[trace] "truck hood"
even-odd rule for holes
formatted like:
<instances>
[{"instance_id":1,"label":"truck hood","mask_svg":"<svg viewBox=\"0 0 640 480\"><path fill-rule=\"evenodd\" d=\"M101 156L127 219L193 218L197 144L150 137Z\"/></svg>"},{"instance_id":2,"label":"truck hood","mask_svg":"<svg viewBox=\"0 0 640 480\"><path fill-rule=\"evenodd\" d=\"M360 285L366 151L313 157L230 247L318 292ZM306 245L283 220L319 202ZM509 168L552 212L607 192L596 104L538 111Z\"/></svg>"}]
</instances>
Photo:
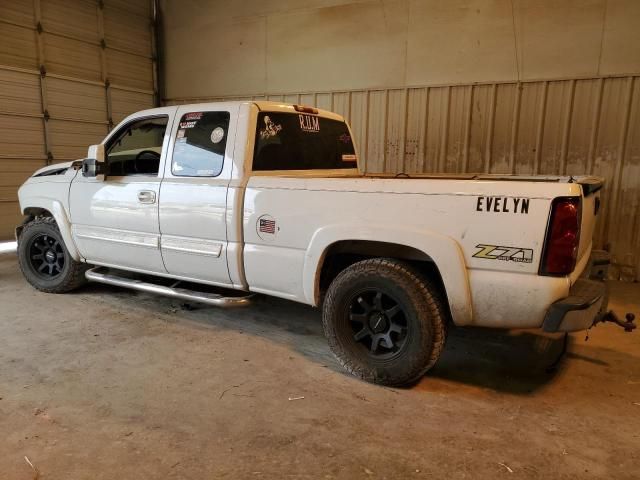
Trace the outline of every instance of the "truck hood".
<instances>
[{"instance_id":1,"label":"truck hood","mask_svg":"<svg viewBox=\"0 0 640 480\"><path fill-rule=\"evenodd\" d=\"M42 168L36 171L31 177L38 177L56 175L62 175L73 165L74 161L68 161L70 162L65 162L49 165Z\"/></svg>"}]
</instances>

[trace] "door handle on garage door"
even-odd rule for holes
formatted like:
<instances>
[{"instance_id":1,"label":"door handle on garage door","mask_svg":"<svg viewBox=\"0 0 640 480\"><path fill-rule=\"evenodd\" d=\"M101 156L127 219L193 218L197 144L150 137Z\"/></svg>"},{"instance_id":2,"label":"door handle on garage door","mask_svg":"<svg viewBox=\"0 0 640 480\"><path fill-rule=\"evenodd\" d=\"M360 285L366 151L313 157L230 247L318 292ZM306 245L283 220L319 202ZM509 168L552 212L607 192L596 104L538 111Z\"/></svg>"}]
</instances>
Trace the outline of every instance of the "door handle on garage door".
<instances>
[{"instance_id":1,"label":"door handle on garage door","mask_svg":"<svg viewBox=\"0 0 640 480\"><path fill-rule=\"evenodd\" d=\"M156 195L154 191L144 190L138 192L138 199L140 203L151 204L155 203L156 199Z\"/></svg>"}]
</instances>

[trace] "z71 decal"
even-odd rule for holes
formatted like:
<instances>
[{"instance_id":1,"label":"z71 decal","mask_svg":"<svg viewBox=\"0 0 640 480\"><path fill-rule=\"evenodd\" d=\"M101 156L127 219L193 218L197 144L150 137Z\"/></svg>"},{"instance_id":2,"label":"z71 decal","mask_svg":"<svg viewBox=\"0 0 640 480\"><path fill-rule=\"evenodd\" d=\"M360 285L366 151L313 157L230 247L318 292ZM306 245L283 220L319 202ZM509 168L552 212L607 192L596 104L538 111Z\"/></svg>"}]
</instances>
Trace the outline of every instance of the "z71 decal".
<instances>
[{"instance_id":1,"label":"z71 decal","mask_svg":"<svg viewBox=\"0 0 640 480\"><path fill-rule=\"evenodd\" d=\"M524 198L481 196L477 198L476 211L503 213L528 214L529 210L529 205L530 199Z\"/></svg>"},{"instance_id":2,"label":"z71 decal","mask_svg":"<svg viewBox=\"0 0 640 480\"><path fill-rule=\"evenodd\" d=\"M515 247L491 245L481 244L475 245L479 250L472 256L475 258L479 258L493 260L513 261L520 263L532 263L533 259L533 249Z\"/></svg>"}]
</instances>

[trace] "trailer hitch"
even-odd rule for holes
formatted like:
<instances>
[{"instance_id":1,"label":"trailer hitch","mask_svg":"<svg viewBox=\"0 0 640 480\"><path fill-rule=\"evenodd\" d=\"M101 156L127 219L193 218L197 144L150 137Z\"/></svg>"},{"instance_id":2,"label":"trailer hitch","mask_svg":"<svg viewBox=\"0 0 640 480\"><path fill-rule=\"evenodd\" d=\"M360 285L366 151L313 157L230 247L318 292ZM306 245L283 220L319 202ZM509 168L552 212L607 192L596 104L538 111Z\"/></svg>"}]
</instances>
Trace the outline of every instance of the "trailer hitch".
<instances>
[{"instance_id":1,"label":"trailer hitch","mask_svg":"<svg viewBox=\"0 0 640 480\"><path fill-rule=\"evenodd\" d=\"M609 311L599 314L594 321L593 326L597 325L599 323L611 322L623 328L627 332L632 332L637 326L635 323L635 316L632 312L625 315L625 321L622 321L613 311L609 310ZM566 353L567 352L569 335L565 332L560 353L553 363L546 368L547 373L551 373L555 372L560 362ZM590 329L588 329L585 341L589 340L589 335Z\"/></svg>"},{"instance_id":2,"label":"trailer hitch","mask_svg":"<svg viewBox=\"0 0 640 480\"><path fill-rule=\"evenodd\" d=\"M594 323L594 325L600 322L611 322L623 328L627 332L632 332L637 326L635 323L635 315L632 313L627 313L625 316L625 321L621 320L612 310L604 313L599 316Z\"/></svg>"}]
</instances>

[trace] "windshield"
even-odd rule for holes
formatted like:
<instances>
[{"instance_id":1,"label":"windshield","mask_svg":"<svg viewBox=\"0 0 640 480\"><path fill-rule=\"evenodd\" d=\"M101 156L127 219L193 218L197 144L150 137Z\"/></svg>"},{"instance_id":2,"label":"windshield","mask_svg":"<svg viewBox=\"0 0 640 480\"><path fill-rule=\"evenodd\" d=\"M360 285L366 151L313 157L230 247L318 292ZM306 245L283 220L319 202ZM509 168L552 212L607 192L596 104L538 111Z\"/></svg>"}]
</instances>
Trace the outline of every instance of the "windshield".
<instances>
[{"instance_id":1,"label":"windshield","mask_svg":"<svg viewBox=\"0 0 640 480\"><path fill-rule=\"evenodd\" d=\"M348 127L344 122L301 113L259 112L257 124L253 165L253 171L278 170L357 169L357 162L354 146Z\"/></svg>"}]
</instances>

